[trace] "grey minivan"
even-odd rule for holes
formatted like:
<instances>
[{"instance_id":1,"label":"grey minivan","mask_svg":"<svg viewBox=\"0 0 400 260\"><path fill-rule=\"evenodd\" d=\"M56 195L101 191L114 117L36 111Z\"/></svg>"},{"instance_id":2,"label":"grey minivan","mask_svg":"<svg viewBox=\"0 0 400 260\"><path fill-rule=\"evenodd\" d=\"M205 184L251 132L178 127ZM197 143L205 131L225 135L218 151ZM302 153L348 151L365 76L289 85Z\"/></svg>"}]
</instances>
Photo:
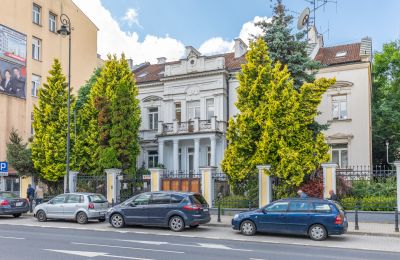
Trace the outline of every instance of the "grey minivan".
<instances>
[{"instance_id":1,"label":"grey minivan","mask_svg":"<svg viewBox=\"0 0 400 260\"><path fill-rule=\"evenodd\" d=\"M38 220L42 222L48 219L71 219L76 220L79 224L83 224L87 223L89 219L96 219L101 222L105 222L105 216L109 206L108 202L104 196L100 194L90 193L69 193L67 194L62 194L57 196L45 203L37 205L34 210L34 215Z\"/></svg>"},{"instance_id":2,"label":"grey minivan","mask_svg":"<svg viewBox=\"0 0 400 260\"><path fill-rule=\"evenodd\" d=\"M186 227L196 228L201 224L205 224L210 222L209 206L204 198L201 194L188 192L169 192L161 191L159 192L148 192L137 195L118 205L109 209L107 213L107 218L113 227L120 228L126 225L138 225L161 226L169 227L173 231L181 231Z\"/></svg>"}]
</instances>

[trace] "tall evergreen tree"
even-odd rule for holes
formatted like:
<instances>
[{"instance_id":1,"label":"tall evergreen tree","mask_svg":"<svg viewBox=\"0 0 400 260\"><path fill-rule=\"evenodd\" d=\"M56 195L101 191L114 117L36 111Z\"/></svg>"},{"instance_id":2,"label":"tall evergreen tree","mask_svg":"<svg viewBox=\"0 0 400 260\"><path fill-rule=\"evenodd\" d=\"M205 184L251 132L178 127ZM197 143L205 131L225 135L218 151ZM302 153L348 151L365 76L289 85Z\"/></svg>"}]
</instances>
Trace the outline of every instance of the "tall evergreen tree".
<instances>
[{"instance_id":1,"label":"tall evergreen tree","mask_svg":"<svg viewBox=\"0 0 400 260\"><path fill-rule=\"evenodd\" d=\"M278 61L275 65L268 55L268 49L263 39L259 39L250 44L250 51L246 54L247 64L242 66L242 71L239 75L238 99L236 105L240 112L235 120L230 120L227 136L229 142L222 165L223 170L226 171L232 181L241 181L247 178L256 171L256 164L271 164L271 173L283 181L285 189L300 185L305 175L313 172L323 162L329 159L328 151L329 147L325 144L323 135L319 132L315 137L312 130L307 128L317 114L317 109L323 94L335 81L324 79L317 80L313 83L304 83L297 91L293 86L294 82L287 67L282 65Z\"/></svg>"},{"instance_id":2,"label":"tall evergreen tree","mask_svg":"<svg viewBox=\"0 0 400 260\"><path fill-rule=\"evenodd\" d=\"M22 138L15 129L12 129L9 136L9 141L7 144L7 160L10 164L17 172L18 176L34 176L36 171L33 164L32 157L32 153L31 149L28 144L23 142Z\"/></svg>"},{"instance_id":3,"label":"tall evergreen tree","mask_svg":"<svg viewBox=\"0 0 400 260\"><path fill-rule=\"evenodd\" d=\"M39 90L38 98L39 96L38 104L34 106L34 120L33 127L35 133L32 144L32 157L35 167L39 172L40 176L49 181L56 181L65 175L66 171L66 150L67 128L67 104L68 96L66 79L62 72L60 61L55 59L51 70L49 71L50 75L47 80ZM74 107L74 101L72 97L70 106ZM73 140L73 133L70 138Z\"/></svg>"},{"instance_id":4,"label":"tall evergreen tree","mask_svg":"<svg viewBox=\"0 0 400 260\"><path fill-rule=\"evenodd\" d=\"M314 75L320 67L320 63L309 58L307 51L307 29L304 29L296 33L292 33L293 16L286 14L285 7L281 0L277 0L274 9L272 19L260 22L257 25L262 29L263 33L261 36L268 46L270 60L275 64L278 60L282 66L286 65L294 81L294 86L297 90L306 82L310 83L314 81Z\"/></svg>"}]
</instances>

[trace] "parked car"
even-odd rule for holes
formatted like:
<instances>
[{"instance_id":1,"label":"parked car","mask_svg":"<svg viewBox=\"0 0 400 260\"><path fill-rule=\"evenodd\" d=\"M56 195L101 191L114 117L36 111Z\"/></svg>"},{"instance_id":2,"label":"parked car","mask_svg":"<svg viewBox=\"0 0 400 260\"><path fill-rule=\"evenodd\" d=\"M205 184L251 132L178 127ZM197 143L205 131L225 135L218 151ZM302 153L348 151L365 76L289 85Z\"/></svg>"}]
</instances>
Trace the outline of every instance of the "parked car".
<instances>
[{"instance_id":1,"label":"parked car","mask_svg":"<svg viewBox=\"0 0 400 260\"><path fill-rule=\"evenodd\" d=\"M29 203L27 199L21 198L13 193L11 192L0 192L0 215L11 215L15 217L20 217L22 213L27 213L29 210Z\"/></svg>"},{"instance_id":2,"label":"parked car","mask_svg":"<svg viewBox=\"0 0 400 260\"><path fill-rule=\"evenodd\" d=\"M85 224L91 219L96 219L101 222L105 222L105 217L109 204L104 196L100 194L90 193L69 193L65 194L59 195L47 202L36 206L34 210L34 215L39 221L43 222L49 219L74 219L80 224Z\"/></svg>"},{"instance_id":3,"label":"parked car","mask_svg":"<svg viewBox=\"0 0 400 260\"><path fill-rule=\"evenodd\" d=\"M347 232L348 224L345 212L341 206L334 201L319 199L307 198L303 199L299 198L293 199L284 199L276 201L260 209L254 211L244 212L235 215L232 221L232 226L234 230L238 230L245 235L254 235L257 231L262 232L296 234L308 235L311 239L319 241L326 239L328 235L340 235Z\"/></svg>"},{"instance_id":4,"label":"parked car","mask_svg":"<svg viewBox=\"0 0 400 260\"><path fill-rule=\"evenodd\" d=\"M173 231L180 232L186 227L196 228L201 224L205 224L210 222L209 206L203 196L197 193L173 192L147 192L135 196L116 206L109 209L107 213L107 218L112 226L116 228L120 228L126 225L137 225L160 226L168 227Z\"/></svg>"}]
</instances>

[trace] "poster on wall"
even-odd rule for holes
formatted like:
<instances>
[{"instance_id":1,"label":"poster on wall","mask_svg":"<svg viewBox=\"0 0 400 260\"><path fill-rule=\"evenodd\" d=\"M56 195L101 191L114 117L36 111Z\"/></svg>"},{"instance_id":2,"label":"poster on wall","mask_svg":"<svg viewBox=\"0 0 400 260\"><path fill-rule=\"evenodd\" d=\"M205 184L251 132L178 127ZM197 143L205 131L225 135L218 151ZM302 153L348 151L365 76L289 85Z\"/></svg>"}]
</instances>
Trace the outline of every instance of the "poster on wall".
<instances>
[{"instance_id":1,"label":"poster on wall","mask_svg":"<svg viewBox=\"0 0 400 260\"><path fill-rule=\"evenodd\" d=\"M26 98L26 77L27 37L23 34L2 25L0 25L0 94L4 94L22 98Z\"/></svg>"}]
</instances>

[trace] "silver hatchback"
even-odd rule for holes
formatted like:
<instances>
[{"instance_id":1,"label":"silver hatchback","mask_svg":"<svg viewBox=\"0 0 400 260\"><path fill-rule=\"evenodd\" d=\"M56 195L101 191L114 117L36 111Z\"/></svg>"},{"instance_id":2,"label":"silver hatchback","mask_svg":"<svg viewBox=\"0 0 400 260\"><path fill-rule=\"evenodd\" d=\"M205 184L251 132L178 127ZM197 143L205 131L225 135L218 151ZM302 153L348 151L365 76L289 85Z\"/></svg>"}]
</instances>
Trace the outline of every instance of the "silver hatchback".
<instances>
[{"instance_id":1,"label":"silver hatchback","mask_svg":"<svg viewBox=\"0 0 400 260\"><path fill-rule=\"evenodd\" d=\"M96 219L101 222L105 222L105 216L109 206L108 202L104 196L100 194L90 193L69 193L67 194L62 194L57 196L45 203L37 205L34 210L34 215L38 220L42 222L48 219L71 219L76 220L79 224L83 224L87 223L89 219Z\"/></svg>"}]
</instances>

